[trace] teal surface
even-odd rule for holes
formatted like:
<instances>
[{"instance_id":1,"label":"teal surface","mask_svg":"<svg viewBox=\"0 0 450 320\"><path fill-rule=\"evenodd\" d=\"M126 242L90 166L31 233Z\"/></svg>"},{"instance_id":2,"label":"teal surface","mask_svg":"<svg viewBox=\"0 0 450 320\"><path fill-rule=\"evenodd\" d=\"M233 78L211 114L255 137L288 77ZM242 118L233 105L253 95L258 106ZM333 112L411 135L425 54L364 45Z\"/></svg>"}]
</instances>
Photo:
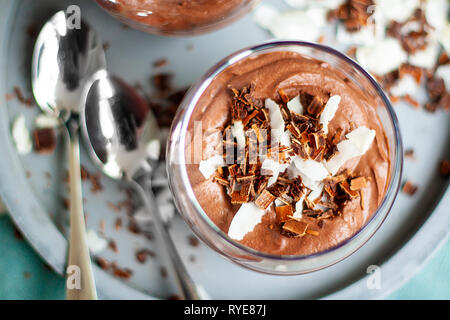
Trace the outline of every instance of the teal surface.
<instances>
[{"instance_id":1,"label":"teal surface","mask_svg":"<svg viewBox=\"0 0 450 320\"><path fill-rule=\"evenodd\" d=\"M0 215L0 299L64 299L64 279L48 269L42 261L25 240L21 239L18 235L8 215ZM391 295L388 299L450 299L450 241L445 244L419 272L403 286Z\"/></svg>"}]
</instances>

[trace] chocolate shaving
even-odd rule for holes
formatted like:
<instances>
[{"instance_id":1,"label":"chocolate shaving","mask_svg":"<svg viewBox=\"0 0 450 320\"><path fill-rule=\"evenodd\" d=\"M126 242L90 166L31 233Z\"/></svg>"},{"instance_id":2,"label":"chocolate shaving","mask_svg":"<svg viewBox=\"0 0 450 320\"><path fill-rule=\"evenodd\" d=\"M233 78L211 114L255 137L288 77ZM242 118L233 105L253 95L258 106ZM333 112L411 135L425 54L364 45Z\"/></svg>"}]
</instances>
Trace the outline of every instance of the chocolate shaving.
<instances>
[{"instance_id":1,"label":"chocolate shaving","mask_svg":"<svg viewBox=\"0 0 450 320\"><path fill-rule=\"evenodd\" d=\"M308 227L308 224L302 221L292 219L290 220L285 222L282 227L283 235L290 237L301 237L305 235L307 231Z\"/></svg>"},{"instance_id":2,"label":"chocolate shaving","mask_svg":"<svg viewBox=\"0 0 450 320\"><path fill-rule=\"evenodd\" d=\"M367 183L366 178L362 176L363 177L353 178L350 182L350 190L353 191L359 190L365 187Z\"/></svg>"},{"instance_id":3,"label":"chocolate shaving","mask_svg":"<svg viewBox=\"0 0 450 320\"><path fill-rule=\"evenodd\" d=\"M276 217L277 215L277 221L280 223L286 222L286 221L290 220L293 214L293 207L290 205L282 205L284 206L279 206L275 207Z\"/></svg>"},{"instance_id":4,"label":"chocolate shaving","mask_svg":"<svg viewBox=\"0 0 450 320\"><path fill-rule=\"evenodd\" d=\"M272 202L276 199L276 196L275 196L266 189L264 189L256 199L255 204L258 207L263 210L267 209Z\"/></svg>"}]
</instances>

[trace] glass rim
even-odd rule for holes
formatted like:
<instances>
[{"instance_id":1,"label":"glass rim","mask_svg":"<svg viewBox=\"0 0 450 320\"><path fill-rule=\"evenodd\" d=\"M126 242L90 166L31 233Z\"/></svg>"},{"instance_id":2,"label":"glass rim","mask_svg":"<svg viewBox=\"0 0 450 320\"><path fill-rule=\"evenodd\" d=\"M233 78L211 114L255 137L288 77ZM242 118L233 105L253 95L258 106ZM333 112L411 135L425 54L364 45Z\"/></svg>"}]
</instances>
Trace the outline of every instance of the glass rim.
<instances>
[{"instance_id":1,"label":"glass rim","mask_svg":"<svg viewBox=\"0 0 450 320\"><path fill-rule=\"evenodd\" d=\"M318 269L327 267L344 259L359 249L373 236L389 214L400 187L403 167L403 146L397 117L389 100L379 84L368 72L352 59L335 49L321 44L303 41L289 40L274 40L241 49L225 57L208 70L204 75L191 86L181 104L170 130L171 136L177 122L181 122L181 128L176 134L180 134L180 145L185 146L186 133L193 112L200 98L215 77L229 66L253 54L270 49L280 47L306 47L322 51L335 56L352 66L366 78L380 97L388 112L394 130L394 140L396 147L391 177L383 200L367 222L355 233L335 246L319 252L305 255L279 255L262 252L242 244L232 239L213 222L202 208L193 191L187 172L186 165L186 156L184 152L179 152L176 156L180 162L177 162L182 184L198 215L209 227L225 241L246 253L256 257L282 261L298 261L325 256L345 246L361 235L374 221L384 209L386 212L373 231L358 247L346 255ZM171 142L167 148L167 160L170 156ZM169 183L171 183L170 172L168 169ZM184 111L180 120L181 111ZM392 195L392 201L388 201Z\"/></svg>"}]
</instances>

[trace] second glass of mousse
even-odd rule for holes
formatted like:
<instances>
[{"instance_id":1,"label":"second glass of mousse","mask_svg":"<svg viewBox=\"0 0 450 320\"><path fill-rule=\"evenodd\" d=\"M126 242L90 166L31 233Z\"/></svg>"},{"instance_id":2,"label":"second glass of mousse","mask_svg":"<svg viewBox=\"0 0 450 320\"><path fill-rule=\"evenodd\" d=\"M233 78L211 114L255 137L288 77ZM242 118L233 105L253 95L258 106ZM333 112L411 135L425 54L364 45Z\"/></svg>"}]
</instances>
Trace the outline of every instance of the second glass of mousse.
<instances>
[{"instance_id":1,"label":"second glass of mousse","mask_svg":"<svg viewBox=\"0 0 450 320\"><path fill-rule=\"evenodd\" d=\"M244 266L264 272L288 274L302 273L322 268L343 259L362 245L377 229L387 214L398 190L401 167L401 144L395 116L388 101L374 80L352 60L329 48L313 44L294 42L277 42L254 47L234 55L234 62L230 64L230 57L218 65L187 95L173 126L169 150L171 185L180 210L197 235L216 250Z\"/></svg>"},{"instance_id":2,"label":"second glass of mousse","mask_svg":"<svg viewBox=\"0 0 450 320\"><path fill-rule=\"evenodd\" d=\"M96 0L98 4L113 16L130 26L149 33L174 36L192 35L204 33L216 30L229 24L249 12L260 0Z\"/></svg>"}]
</instances>

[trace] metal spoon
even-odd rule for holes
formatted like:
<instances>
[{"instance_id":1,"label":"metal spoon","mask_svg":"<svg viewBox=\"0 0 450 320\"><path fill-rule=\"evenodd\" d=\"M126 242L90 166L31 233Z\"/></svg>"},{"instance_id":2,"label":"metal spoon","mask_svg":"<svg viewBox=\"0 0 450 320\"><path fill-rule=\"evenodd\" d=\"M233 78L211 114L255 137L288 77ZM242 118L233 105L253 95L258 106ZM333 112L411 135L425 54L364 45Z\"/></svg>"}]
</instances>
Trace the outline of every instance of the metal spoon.
<instances>
[{"instance_id":1,"label":"metal spoon","mask_svg":"<svg viewBox=\"0 0 450 320\"><path fill-rule=\"evenodd\" d=\"M79 30L72 28L68 23L68 18L64 11L59 11L44 25L39 34L35 45L32 60L32 88L35 99L43 112L59 118L66 129L69 140L70 212L70 233L68 263L67 273L71 273L68 278L66 289L67 299L97 299L97 295L86 238L80 173L79 138L79 127L78 114L81 94L86 81L95 71L105 68L106 64L103 49L94 32L85 22L81 21Z\"/></svg>"},{"instance_id":2,"label":"metal spoon","mask_svg":"<svg viewBox=\"0 0 450 320\"><path fill-rule=\"evenodd\" d=\"M88 152L104 173L114 179L123 179L129 181L140 195L148 212L152 212L156 230L169 255L172 269L178 287L184 299L200 299L197 287L188 274L179 255L163 222L151 188L151 181L152 169L156 167L156 161L159 154L158 126L154 117L146 101L131 87L116 77L109 75L104 69L95 73L87 85L83 97L83 101L85 108L81 115L82 134L85 139ZM157 155L154 147L158 148Z\"/></svg>"}]
</instances>

